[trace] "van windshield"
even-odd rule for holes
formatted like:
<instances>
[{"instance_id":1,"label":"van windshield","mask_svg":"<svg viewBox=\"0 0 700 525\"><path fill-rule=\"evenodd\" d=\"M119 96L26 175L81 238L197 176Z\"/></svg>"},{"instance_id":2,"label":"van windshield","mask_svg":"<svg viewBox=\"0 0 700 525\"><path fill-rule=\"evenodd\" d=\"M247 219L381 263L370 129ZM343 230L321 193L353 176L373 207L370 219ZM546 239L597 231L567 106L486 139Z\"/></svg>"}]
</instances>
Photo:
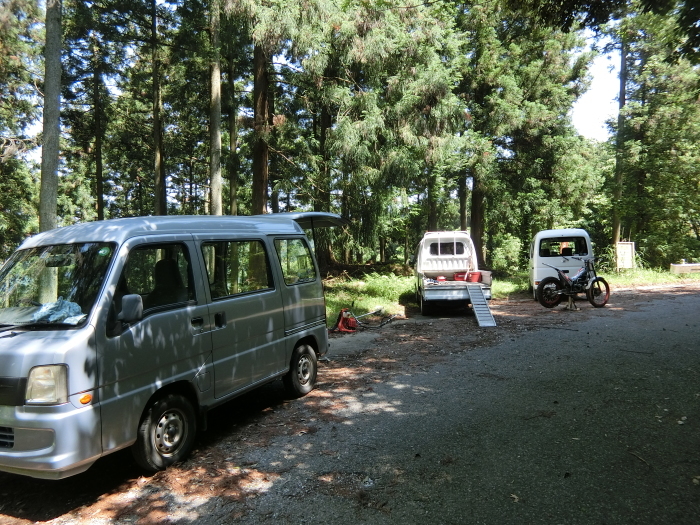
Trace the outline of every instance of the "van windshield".
<instances>
[{"instance_id":1,"label":"van windshield","mask_svg":"<svg viewBox=\"0 0 700 525\"><path fill-rule=\"evenodd\" d=\"M545 257L568 256L584 256L588 255L588 247L585 237L558 237L556 238L545 238L541 239L539 247L539 257Z\"/></svg>"},{"instance_id":2,"label":"van windshield","mask_svg":"<svg viewBox=\"0 0 700 525\"><path fill-rule=\"evenodd\" d=\"M42 325L78 325L86 319L95 302L115 251L115 244L97 242L45 246L16 251L0 271L0 326Z\"/></svg>"}]
</instances>

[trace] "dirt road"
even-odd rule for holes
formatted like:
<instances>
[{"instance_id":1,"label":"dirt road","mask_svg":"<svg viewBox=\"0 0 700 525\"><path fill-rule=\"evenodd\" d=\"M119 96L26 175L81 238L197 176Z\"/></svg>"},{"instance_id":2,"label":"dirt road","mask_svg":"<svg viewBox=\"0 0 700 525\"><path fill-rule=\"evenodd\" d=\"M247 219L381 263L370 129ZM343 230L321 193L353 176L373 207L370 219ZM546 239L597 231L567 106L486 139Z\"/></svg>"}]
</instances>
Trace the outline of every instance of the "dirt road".
<instances>
[{"instance_id":1,"label":"dirt road","mask_svg":"<svg viewBox=\"0 0 700 525\"><path fill-rule=\"evenodd\" d=\"M321 363L319 388L301 400L285 400L281 384L272 384L210 413L210 429L201 436L191 460L152 477L142 477L127 451L107 456L82 475L53 483L0 473L0 524L47 523L55 524L242 523L434 523L439 524L490 523L698 523L700 515L700 291L698 286L623 292L614 290L609 306L598 310L581 301L581 311L546 310L530 300L503 301L492 305L499 327L480 330L473 317L457 310L426 319L416 312L375 332L333 337L329 362Z\"/></svg>"}]
</instances>

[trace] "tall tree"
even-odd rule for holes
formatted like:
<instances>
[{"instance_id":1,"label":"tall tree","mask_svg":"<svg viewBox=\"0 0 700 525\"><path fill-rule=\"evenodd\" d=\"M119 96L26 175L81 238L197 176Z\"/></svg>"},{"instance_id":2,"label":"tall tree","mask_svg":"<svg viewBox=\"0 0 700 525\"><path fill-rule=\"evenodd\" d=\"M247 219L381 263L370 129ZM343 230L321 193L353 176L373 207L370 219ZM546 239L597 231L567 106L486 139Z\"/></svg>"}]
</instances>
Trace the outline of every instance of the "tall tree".
<instances>
[{"instance_id":1,"label":"tall tree","mask_svg":"<svg viewBox=\"0 0 700 525\"><path fill-rule=\"evenodd\" d=\"M460 95L468 100L469 116L467 130L471 138L469 169L472 184L471 231L479 255L484 257L487 242L493 247L494 234L514 235L526 244L535 229L570 224L583 210L580 204L600 182L590 178L592 172L578 169L566 159L575 152L580 160L587 157L579 153L585 146L577 140L568 113L573 102L586 88L586 71L592 57L591 53L580 53L584 42L576 34L554 31L529 17L520 8L513 11L503 10L500 2L495 0L466 8L458 18L458 24L466 33L464 52L468 58L463 69L463 79L458 88Z\"/></svg>"},{"instance_id":2,"label":"tall tree","mask_svg":"<svg viewBox=\"0 0 700 525\"><path fill-rule=\"evenodd\" d=\"M269 150L268 138L269 134L269 103L268 98L270 88L267 57L262 45L256 44L254 50L254 126L253 171L251 213L256 214L266 213L267 203L269 170L268 172Z\"/></svg>"},{"instance_id":3,"label":"tall tree","mask_svg":"<svg viewBox=\"0 0 700 525\"><path fill-rule=\"evenodd\" d=\"M212 215L221 215L223 211L221 160L221 72L220 49L220 0L210 0L210 14L211 71L210 86L210 177L211 191L210 206Z\"/></svg>"},{"instance_id":4,"label":"tall tree","mask_svg":"<svg viewBox=\"0 0 700 525\"><path fill-rule=\"evenodd\" d=\"M35 146L36 142L25 135L25 130L37 115L37 109L34 103L37 95L32 73L36 74L39 58L36 45L41 38L36 27L41 15L36 2L29 0L15 0L0 3L0 43L0 163Z\"/></svg>"},{"instance_id":5,"label":"tall tree","mask_svg":"<svg viewBox=\"0 0 700 525\"><path fill-rule=\"evenodd\" d=\"M162 105L160 44L158 32L158 5L157 0L151 0L151 41L152 63L152 105L154 165L155 189L155 215L167 215L166 180L162 124Z\"/></svg>"},{"instance_id":6,"label":"tall tree","mask_svg":"<svg viewBox=\"0 0 700 525\"><path fill-rule=\"evenodd\" d=\"M653 266L666 266L683 258L700 257L700 209L695 204L700 198L700 124L700 108L697 103L700 96L700 77L696 67L688 59L676 59L675 50L681 45L673 18L649 14L638 14L627 18L618 26L617 31L625 34L629 50L626 56L628 76L625 95L627 103L622 111L622 132L625 138L621 146L621 153L624 158L620 212L621 236L636 242L643 259Z\"/></svg>"},{"instance_id":7,"label":"tall tree","mask_svg":"<svg viewBox=\"0 0 700 525\"><path fill-rule=\"evenodd\" d=\"M105 219L105 142L109 125L112 99L107 83L114 80L125 61L125 48L122 41L122 35L125 29L122 22L124 13L115 11L112 5L87 3L82 0L67 0L64 5L64 32L65 50L63 58L63 101L62 120L68 134L63 156L69 171L83 173L86 179L92 179L92 197L95 203L95 213L98 220Z\"/></svg>"},{"instance_id":8,"label":"tall tree","mask_svg":"<svg viewBox=\"0 0 700 525\"><path fill-rule=\"evenodd\" d=\"M43 122L43 133L39 219L39 227L41 232L55 228L57 224L57 203L58 181L60 126L61 63L62 35L61 21L62 9L62 0L46 0L46 41L44 53L45 64Z\"/></svg>"}]
</instances>

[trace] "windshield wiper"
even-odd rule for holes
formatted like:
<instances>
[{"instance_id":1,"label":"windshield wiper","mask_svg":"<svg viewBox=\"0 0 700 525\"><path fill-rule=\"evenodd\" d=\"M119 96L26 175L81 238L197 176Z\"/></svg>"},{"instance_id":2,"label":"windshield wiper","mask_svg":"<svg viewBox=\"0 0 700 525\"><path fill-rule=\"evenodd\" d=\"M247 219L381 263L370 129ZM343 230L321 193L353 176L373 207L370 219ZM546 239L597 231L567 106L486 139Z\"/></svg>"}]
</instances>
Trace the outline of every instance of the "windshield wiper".
<instances>
[{"instance_id":1,"label":"windshield wiper","mask_svg":"<svg viewBox=\"0 0 700 525\"><path fill-rule=\"evenodd\" d=\"M59 322L39 321L24 323L10 325L6 324L0 325L0 333L16 330L32 330L38 328L69 328L78 326L78 325Z\"/></svg>"}]
</instances>

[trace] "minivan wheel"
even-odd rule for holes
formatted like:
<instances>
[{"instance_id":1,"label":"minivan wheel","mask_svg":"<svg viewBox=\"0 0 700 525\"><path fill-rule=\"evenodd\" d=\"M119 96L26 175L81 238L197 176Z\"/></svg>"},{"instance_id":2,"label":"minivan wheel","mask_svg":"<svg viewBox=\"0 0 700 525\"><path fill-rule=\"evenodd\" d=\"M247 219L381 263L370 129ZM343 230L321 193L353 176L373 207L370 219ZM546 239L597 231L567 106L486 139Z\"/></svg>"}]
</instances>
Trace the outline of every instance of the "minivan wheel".
<instances>
[{"instance_id":1,"label":"minivan wheel","mask_svg":"<svg viewBox=\"0 0 700 525\"><path fill-rule=\"evenodd\" d=\"M309 393L315 386L317 375L317 359L316 354L312 347L308 345L300 345L293 352L288 373L283 377L283 381L288 394L293 397L300 397Z\"/></svg>"},{"instance_id":2,"label":"minivan wheel","mask_svg":"<svg viewBox=\"0 0 700 525\"><path fill-rule=\"evenodd\" d=\"M155 401L143 418L139 427L136 442L132 448L133 455L137 463L146 470L152 472L162 470L175 463L184 460L189 454L193 446L197 430L196 414L192 405L185 397L174 394L169 394Z\"/></svg>"}]
</instances>

